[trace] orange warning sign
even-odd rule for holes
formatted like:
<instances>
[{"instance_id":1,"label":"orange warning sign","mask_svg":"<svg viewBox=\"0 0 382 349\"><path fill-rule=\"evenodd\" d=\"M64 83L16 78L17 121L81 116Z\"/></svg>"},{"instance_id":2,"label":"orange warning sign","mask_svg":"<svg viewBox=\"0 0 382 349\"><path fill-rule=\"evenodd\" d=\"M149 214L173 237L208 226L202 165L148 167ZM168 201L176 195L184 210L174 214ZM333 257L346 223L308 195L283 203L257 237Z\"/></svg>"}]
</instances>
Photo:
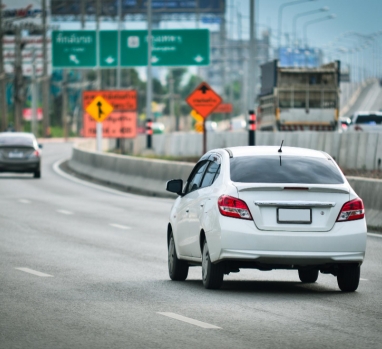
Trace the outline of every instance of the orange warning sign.
<instances>
[{"instance_id":1,"label":"orange warning sign","mask_svg":"<svg viewBox=\"0 0 382 349\"><path fill-rule=\"evenodd\" d=\"M137 112L121 111L113 111L103 123L103 138L132 138L136 137L137 131ZM92 116L86 113L84 115L83 132L83 136L92 138L96 137L96 122Z\"/></svg>"},{"instance_id":2,"label":"orange warning sign","mask_svg":"<svg viewBox=\"0 0 382 349\"><path fill-rule=\"evenodd\" d=\"M222 103L212 112L215 113L231 113L233 111L233 107L231 103Z\"/></svg>"},{"instance_id":3,"label":"orange warning sign","mask_svg":"<svg viewBox=\"0 0 382 349\"><path fill-rule=\"evenodd\" d=\"M108 90L104 91L83 91L83 106L84 112L87 108L93 101L96 97L100 96L108 102L112 107L114 111L122 110L127 111L137 111L137 91L133 90Z\"/></svg>"},{"instance_id":4,"label":"orange warning sign","mask_svg":"<svg viewBox=\"0 0 382 349\"><path fill-rule=\"evenodd\" d=\"M214 109L220 105L222 101L221 97L215 92L212 89L206 82L203 82L187 97L186 102L195 110L206 119L214 110Z\"/></svg>"},{"instance_id":5,"label":"orange warning sign","mask_svg":"<svg viewBox=\"0 0 382 349\"><path fill-rule=\"evenodd\" d=\"M103 129L103 138L132 138L136 137L137 131L137 92L134 90L110 90L106 91L83 91L83 137L96 138L96 121L102 119ZM100 119L100 114L102 114Z\"/></svg>"}]
</instances>

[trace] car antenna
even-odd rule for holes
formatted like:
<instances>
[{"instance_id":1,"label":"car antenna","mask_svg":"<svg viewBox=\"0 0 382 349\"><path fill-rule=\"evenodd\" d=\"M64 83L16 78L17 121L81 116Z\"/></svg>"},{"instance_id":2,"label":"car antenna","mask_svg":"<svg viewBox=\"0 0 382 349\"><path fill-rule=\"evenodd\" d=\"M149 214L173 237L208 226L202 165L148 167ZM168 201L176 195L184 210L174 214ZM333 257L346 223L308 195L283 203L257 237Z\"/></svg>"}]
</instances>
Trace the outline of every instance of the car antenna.
<instances>
[{"instance_id":1,"label":"car antenna","mask_svg":"<svg viewBox=\"0 0 382 349\"><path fill-rule=\"evenodd\" d=\"M283 139L280 147L278 151L280 153L282 153L282 148L284 140Z\"/></svg>"}]
</instances>

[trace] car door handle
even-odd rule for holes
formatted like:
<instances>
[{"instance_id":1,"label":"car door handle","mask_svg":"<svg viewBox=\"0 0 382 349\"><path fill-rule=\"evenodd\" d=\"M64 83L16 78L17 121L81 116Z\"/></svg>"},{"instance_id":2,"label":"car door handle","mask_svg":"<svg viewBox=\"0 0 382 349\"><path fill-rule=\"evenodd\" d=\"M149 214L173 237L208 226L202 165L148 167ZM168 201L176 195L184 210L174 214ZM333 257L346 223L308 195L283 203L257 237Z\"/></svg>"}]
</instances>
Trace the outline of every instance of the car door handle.
<instances>
[{"instance_id":1,"label":"car door handle","mask_svg":"<svg viewBox=\"0 0 382 349\"><path fill-rule=\"evenodd\" d=\"M204 207L204 204L200 204L200 207Z\"/></svg>"},{"instance_id":2,"label":"car door handle","mask_svg":"<svg viewBox=\"0 0 382 349\"><path fill-rule=\"evenodd\" d=\"M186 213L189 213L189 209L188 210L187 208Z\"/></svg>"}]
</instances>

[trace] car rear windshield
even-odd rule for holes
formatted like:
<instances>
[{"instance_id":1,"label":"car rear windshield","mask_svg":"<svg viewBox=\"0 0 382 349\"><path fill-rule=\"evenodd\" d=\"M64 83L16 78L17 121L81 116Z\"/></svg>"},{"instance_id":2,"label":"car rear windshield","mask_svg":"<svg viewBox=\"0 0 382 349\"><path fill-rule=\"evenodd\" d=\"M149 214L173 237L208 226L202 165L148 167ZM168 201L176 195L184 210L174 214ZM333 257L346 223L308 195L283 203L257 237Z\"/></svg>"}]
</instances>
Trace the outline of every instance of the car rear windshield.
<instances>
[{"instance_id":1,"label":"car rear windshield","mask_svg":"<svg viewBox=\"0 0 382 349\"><path fill-rule=\"evenodd\" d=\"M33 142L33 138L28 136L0 136L0 147L3 146L25 146L32 147L34 146Z\"/></svg>"},{"instance_id":2,"label":"car rear windshield","mask_svg":"<svg viewBox=\"0 0 382 349\"><path fill-rule=\"evenodd\" d=\"M231 179L233 182L252 183L290 183L313 184L339 184L344 183L343 177L333 162L333 161L326 158L290 156L284 156L246 156L231 158L230 168L231 174Z\"/></svg>"},{"instance_id":3,"label":"car rear windshield","mask_svg":"<svg viewBox=\"0 0 382 349\"><path fill-rule=\"evenodd\" d=\"M382 123L382 115L368 114L370 115L358 115L355 122L356 124L360 124L381 125Z\"/></svg>"}]
</instances>

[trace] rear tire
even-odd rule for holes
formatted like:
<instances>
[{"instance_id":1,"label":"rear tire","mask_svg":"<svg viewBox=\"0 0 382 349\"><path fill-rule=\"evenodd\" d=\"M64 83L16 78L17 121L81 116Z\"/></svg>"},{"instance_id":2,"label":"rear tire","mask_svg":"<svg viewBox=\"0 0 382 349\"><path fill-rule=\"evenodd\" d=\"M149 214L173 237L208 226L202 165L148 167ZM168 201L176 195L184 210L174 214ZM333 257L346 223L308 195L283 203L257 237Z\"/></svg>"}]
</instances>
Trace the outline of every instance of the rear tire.
<instances>
[{"instance_id":1,"label":"rear tire","mask_svg":"<svg viewBox=\"0 0 382 349\"><path fill-rule=\"evenodd\" d=\"M203 247L202 262L202 272L203 284L206 289L219 289L222 284L224 276L224 263L213 264L210 259L209 250L206 240Z\"/></svg>"},{"instance_id":2,"label":"rear tire","mask_svg":"<svg viewBox=\"0 0 382 349\"><path fill-rule=\"evenodd\" d=\"M183 261L178 259L177 256L175 244L174 239L172 233L171 235L168 247L168 265L169 275L172 281L185 281L188 275L189 267L187 263Z\"/></svg>"},{"instance_id":3,"label":"rear tire","mask_svg":"<svg viewBox=\"0 0 382 349\"><path fill-rule=\"evenodd\" d=\"M34 178L41 178L41 171L39 170L37 171L35 171L34 174Z\"/></svg>"},{"instance_id":4,"label":"rear tire","mask_svg":"<svg viewBox=\"0 0 382 349\"><path fill-rule=\"evenodd\" d=\"M299 268L298 272L301 282L306 283L314 283L317 281L319 273L319 271L314 269L308 270L300 270Z\"/></svg>"},{"instance_id":5,"label":"rear tire","mask_svg":"<svg viewBox=\"0 0 382 349\"><path fill-rule=\"evenodd\" d=\"M340 267L337 278L338 285L342 292L352 292L356 291L359 285L360 273L360 266L358 265L342 265L344 266L340 266Z\"/></svg>"}]
</instances>

